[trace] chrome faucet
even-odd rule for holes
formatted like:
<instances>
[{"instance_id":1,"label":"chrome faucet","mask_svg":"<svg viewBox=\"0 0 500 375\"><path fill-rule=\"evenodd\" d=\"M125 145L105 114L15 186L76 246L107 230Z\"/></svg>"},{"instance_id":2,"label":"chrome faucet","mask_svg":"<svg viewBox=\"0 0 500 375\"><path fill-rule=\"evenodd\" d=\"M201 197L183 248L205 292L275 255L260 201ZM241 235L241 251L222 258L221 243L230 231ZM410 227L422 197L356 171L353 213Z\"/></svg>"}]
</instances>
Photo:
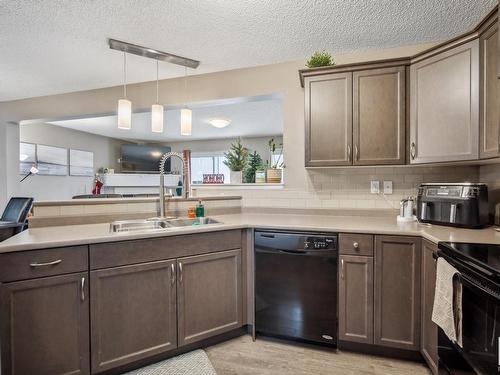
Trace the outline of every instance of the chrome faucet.
<instances>
[{"instance_id":1,"label":"chrome faucet","mask_svg":"<svg viewBox=\"0 0 500 375\"><path fill-rule=\"evenodd\" d=\"M183 165L182 172L182 181L183 183L182 188L183 192L182 196L188 199L189 195L189 186L188 175L189 177L188 168L188 162L181 153L173 152L168 152L163 155L161 159L159 168L160 174L160 189L159 194L160 198L159 219L165 219L165 188L164 184L165 164L167 160L173 157L177 157L181 160Z\"/></svg>"}]
</instances>

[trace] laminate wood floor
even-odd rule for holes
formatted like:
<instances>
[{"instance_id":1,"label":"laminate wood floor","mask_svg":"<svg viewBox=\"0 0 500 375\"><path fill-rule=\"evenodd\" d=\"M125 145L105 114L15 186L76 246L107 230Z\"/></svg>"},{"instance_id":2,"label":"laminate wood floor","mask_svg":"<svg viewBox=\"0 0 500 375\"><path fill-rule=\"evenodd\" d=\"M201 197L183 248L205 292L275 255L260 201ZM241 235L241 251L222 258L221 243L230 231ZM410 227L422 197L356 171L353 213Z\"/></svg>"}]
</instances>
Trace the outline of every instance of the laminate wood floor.
<instances>
[{"instance_id":1,"label":"laminate wood floor","mask_svg":"<svg viewBox=\"0 0 500 375\"><path fill-rule=\"evenodd\" d=\"M245 335L234 339L205 349L218 375L245 375L249 374L256 375L364 375L372 374L383 375L411 374L416 375L429 375L430 372L425 365L420 363L341 351L335 353L330 351L292 344L285 343L280 341L259 338L253 343L251 336Z\"/></svg>"}]
</instances>

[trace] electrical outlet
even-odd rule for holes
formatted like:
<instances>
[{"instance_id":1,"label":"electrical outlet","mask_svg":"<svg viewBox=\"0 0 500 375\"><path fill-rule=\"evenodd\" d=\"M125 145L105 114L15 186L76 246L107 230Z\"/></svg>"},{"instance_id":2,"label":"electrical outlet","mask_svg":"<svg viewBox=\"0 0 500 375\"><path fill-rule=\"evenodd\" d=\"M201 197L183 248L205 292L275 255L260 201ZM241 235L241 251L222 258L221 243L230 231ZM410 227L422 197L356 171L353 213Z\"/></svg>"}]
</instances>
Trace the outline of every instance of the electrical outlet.
<instances>
[{"instance_id":1,"label":"electrical outlet","mask_svg":"<svg viewBox=\"0 0 500 375\"><path fill-rule=\"evenodd\" d=\"M370 181L370 192L373 194L379 194L380 192L380 182L377 180L374 180Z\"/></svg>"},{"instance_id":2,"label":"electrical outlet","mask_svg":"<svg viewBox=\"0 0 500 375\"><path fill-rule=\"evenodd\" d=\"M383 181L383 188L384 194L392 194L393 192L393 182L391 181Z\"/></svg>"}]
</instances>

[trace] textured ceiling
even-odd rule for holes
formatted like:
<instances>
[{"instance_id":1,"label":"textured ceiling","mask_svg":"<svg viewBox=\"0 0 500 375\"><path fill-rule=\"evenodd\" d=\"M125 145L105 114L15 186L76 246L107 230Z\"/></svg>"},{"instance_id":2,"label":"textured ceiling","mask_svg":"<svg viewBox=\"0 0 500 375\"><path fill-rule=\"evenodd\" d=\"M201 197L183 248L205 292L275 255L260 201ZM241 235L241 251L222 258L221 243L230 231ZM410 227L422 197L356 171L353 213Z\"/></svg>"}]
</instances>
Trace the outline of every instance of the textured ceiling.
<instances>
[{"instance_id":1,"label":"textured ceiling","mask_svg":"<svg viewBox=\"0 0 500 375\"><path fill-rule=\"evenodd\" d=\"M443 40L469 30L496 5L497 0L301 0L67 0L0 0L0 101L118 85L122 80L121 71L122 57L119 52L107 49L106 38L110 37L201 60L202 64L196 73L201 73L280 62L305 58L316 50L327 50L335 54L375 48L384 48ZM129 59L129 76L131 83L155 79L154 61L134 56ZM161 64L161 77L166 78L183 74L182 68Z\"/></svg>"}]
</instances>

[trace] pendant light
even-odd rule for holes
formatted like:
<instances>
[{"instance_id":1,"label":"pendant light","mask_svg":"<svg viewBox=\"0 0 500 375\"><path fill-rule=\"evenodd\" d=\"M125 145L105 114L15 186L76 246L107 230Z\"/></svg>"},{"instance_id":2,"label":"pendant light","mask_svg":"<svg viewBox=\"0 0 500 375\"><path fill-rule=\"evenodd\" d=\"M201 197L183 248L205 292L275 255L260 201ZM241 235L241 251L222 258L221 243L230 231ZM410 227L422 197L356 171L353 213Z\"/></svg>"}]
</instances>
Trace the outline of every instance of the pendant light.
<instances>
[{"instance_id":1,"label":"pendant light","mask_svg":"<svg viewBox=\"0 0 500 375\"><path fill-rule=\"evenodd\" d=\"M159 104L159 77L158 60L156 60L156 103L152 105L151 118L151 128L152 132L159 133L163 133L164 123L164 106Z\"/></svg>"},{"instance_id":2,"label":"pendant light","mask_svg":"<svg viewBox=\"0 0 500 375\"><path fill-rule=\"evenodd\" d=\"M181 109L181 135L186 136L191 136L192 132L192 113L191 109L187 108L187 104L186 102L184 108ZM185 67L185 76L184 83L185 99L187 99L187 67Z\"/></svg>"},{"instance_id":3,"label":"pendant light","mask_svg":"<svg viewBox=\"0 0 500 375\"><path fill-rule=\"evenodd\" d=\"M126 97L126 54L124 51L124 81L123 86L124 94L123 98L118 100L118 129L130 130L131 126L131 102Z\"/></svg>"}]
</instances>

